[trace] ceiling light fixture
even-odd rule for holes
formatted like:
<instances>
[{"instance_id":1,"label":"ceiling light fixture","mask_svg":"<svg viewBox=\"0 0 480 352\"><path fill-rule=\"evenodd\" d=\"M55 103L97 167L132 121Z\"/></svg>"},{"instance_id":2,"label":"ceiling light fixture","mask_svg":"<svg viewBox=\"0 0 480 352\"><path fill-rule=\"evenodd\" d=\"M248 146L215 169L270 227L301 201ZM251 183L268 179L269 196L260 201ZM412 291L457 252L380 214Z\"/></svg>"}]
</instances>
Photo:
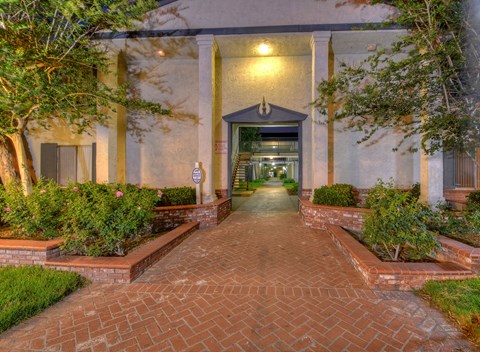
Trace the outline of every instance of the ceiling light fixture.
<instances>
[{"instance_id":1,"label":"ceiling light fixture","mask_svg":"<svg viewBox=\"0 0 480 352\"><path fill-rule=\"evenodd\" d=\"M261 43L257 48L257 52L261 55L267 55L271 53L272 49L268 44L264 43Z\"/></svg>"}]
</instances>

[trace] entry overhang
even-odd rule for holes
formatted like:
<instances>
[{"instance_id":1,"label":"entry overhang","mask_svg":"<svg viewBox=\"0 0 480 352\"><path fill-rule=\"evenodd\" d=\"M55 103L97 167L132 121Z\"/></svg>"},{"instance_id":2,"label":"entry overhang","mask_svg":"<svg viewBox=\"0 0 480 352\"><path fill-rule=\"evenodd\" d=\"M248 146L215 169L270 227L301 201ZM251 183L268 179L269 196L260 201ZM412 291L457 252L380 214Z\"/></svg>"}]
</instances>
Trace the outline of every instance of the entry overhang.
<instances>
[{"instance_id":1,"label":"entry overhang","mask_svg":"<svg viewBox=\"0 0 480 352\"><path fill-rule=\"evenodd\" d=\"M258 104L247 108L224 116L223 120L229 123L257 123L266 124L303 122L308 116L308 115L272 104L268 104L269 108L268 112L264 114L260 113L262 106Z\"/></svg>"}]
</instances>

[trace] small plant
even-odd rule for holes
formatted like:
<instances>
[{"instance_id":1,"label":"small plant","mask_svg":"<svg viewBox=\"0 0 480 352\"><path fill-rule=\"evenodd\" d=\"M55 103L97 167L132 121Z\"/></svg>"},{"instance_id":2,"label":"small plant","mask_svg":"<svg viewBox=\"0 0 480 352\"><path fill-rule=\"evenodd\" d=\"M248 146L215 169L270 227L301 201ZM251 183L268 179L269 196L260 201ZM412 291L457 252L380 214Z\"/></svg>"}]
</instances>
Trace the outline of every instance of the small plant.
<instances>
[{"instance_id":1,"label":"small plant","mask_svg":"<svg viewBox=\"0 0 480 352\"><path fill-rule=\"evenodd\" d=\"M299 184L297 183L292 183L294 184L289 184L287 185L292 185L286 189L289 195L296 195L298 194Z\"/></svg>"},{"instance_id":2,"label":"small plant","mask_svg":"<svg viewBox=\"0 0 480 352\"><path fill-rule=\"evenodd\" d=\"M296 183L295 179L291 178L284 178L283 180L283 184Z\"/></svg>"},{"instance_id":3,"label":"small plant","mask_svg":"<svg viewBox=\"0 0 480 352\"><path fill-rule=\"evenodd\" d=\"M371 188L366 198L365 205L366 208L373 208L377 206L387 206L389 201L395 194L400 193L404 193L404 191L398 188L394 183L393 179L389 179L389 181L385 182L379 178L374 187Z\"/></svg>"},{"instance_id":4,"label":"small plant","mask_svg":"<svg viewBox=\"0 0 480 352\"><path fill-rule=\"evenodd\" d=\"M480 208L480 191L477 190L470 193L467 198L467 207L470 208L476 207Z\"/></svg>"},{"instance_id":5,"label":"small plant","mask_svg":"<svg viewBox=\"0 0 480 352\"><path fill-rule=\"evenodd\" d=\"M429 208L419 203L415 200L413 195L409 192L400 191L391 183L386 184L380 181L378 182L373 194L380 196L375 202L371 201L373 212L365 217L363 236L364 240L371 245L375 250L384 251L393 261L398 261L401 254L406 248L412 249L413 259L417 259L422 258L432 253L439 245L435 234L428 229L428 225L435 216Z\"/></svg>"},{"instance_id":6,"label":"small plant","mask_svg":"<svg viewBox=\"0 0 480 352\"><path fill-rule=\"evenodd\" d=\"M22 185L17 182L13 182L0 189L0 196L3 206L1 210L1 219L11 227L16 235L20 237L31 237L47 239L57 237L61 235L61 214L64 207L64 199L62 190L54 181L42 179L33 187L32 194L25 196L23 190Z\"/></svg>"},{"instance_id":7,"label":"small plant","mask_svg":"<svg viewBox=\"0 0 480 352\"><path fill-rule=\"evenodd\" d=\"M283 173L279 176L280 180L284 180L287 179L287 175Z\"/></svg>"},{"instance_id":8,"label":"small plant","mask_svg":"<svg viewBox=\"0 0 480 352\"><path fill-rule=\"evenodd\" d=\"M189 187L178 187L174 188L165 188L161 189L162 196L157 202L156 206L166 206L185 205L196 204L196 192L195 188Z\"/></svg>"},{"instance_id":9,"label":"small plant","mask_svg":"<svg viewBox=\"0 0 480 352\"><path fill-rule=\"evenodd\" d=\"M83 184L72 184L65 190L67 201L65 210L63 214L64 250L77 254L94 256L107 255L123 255L125 251L125 242L134 238L150 232L154 215L153 210L155 203L159 197L156 190L144 188L140 189L136 186L127 184L97 184L88 182Z\"/></svg>"},{"instance_id":10,"label":"small plant","mask_svg":"<svg viewBox=\"0 0 480 352\"><path fill-rule=\"evenodd\" d=\"M354 196L354 189L352 185L348 184L335 184L331 186L323 186L320 188L314 190L314 194L313 203L315 204L337 206L342 206L346 207L350 206L354 206L356 203Z\"/></svg>"}]
</instances>

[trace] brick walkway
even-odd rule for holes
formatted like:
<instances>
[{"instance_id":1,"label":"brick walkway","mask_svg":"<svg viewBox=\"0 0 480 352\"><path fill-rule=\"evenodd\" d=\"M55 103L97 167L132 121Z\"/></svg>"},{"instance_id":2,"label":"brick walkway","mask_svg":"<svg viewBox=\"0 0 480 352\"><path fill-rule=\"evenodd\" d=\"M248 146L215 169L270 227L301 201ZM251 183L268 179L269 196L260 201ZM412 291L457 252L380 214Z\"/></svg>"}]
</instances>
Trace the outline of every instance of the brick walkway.
<instances>
[{"instance_id":1,"label":"brick walkway","mask_svg":"<svg viewBox=\"0 0 480 352\"><path fill-rule=\"evenodd\" d=\"M282 188L259 189L253 197L240 200L238 209L223 223L216 228L198 231L131 285L92 285L73 294L63 301L36 317L0 336L0 350L11 351L241 351L469 351L473 349L439 312L430 308L419 298L409 292L381 292L369 290L326 235L320 231L303 228L294 209L294 204Z\"/></svg>"}]
</instances>

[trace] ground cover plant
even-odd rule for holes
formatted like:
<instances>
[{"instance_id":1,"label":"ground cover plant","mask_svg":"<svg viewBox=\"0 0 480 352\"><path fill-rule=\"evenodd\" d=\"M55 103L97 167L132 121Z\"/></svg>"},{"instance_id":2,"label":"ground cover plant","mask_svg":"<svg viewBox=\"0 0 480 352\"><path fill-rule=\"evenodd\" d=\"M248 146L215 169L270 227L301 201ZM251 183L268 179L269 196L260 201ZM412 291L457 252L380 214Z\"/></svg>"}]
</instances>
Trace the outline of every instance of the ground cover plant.
<instances>
[{"instance_id":1,"label":"ground cover plant","mask_svg":"<svg viewBox=\"0 0 480 352\"><path fill-rule=\"evenodd\" d=\"M298 194L298 190L299 184L292 178L284 178L282 182L283 182L283 187L285 187L289 195L294 195Z\"/></svg>"},{"instance_id":2,"label":"ground cover plant","mask_svg":"<svg viewBox=\"0 0 480 352\"><path fill-rule=\"evenodd\" d=\"M458 325L465 334L476 344L480 344L480 278L458 281L433 281L427 282L423 288L419 293L439 308Z\"/></svg>"},{"instance_id":3,"label":"ground cover plant","mask_svg":"<svg viewBox=\"0 0 480 352\"><path fill-rule=\"evenodd\" d=\"M163 188L157 193L162 196L158 198L156 204L158 206L168 206L185 205L189 205L196 204L196 192L195 188L189 187L177 187L173 188Z\"/></svg>"},{"instance_id":4,"label":"ground cover plant","mask_svg":"<svg viewBox=\"0 0 480 352\"><path fill-rule=\"evenodd\" d=\"M0 268L0 333L21 322L39 313L49 306L55 303L72 292L86 285L86 280L76 273L68 272L62 272L35 266L26 266L24 267L6 267Z\"/></svg>"},{"instance_id":5,"label":"ground cover plant","mask_svg":"<svg viewBox=\"0 0 480 352\"><path fill-rule=\"evenodd\" d=\"M346 207L350 206L354 206L356 202L354 195L354 189L352 185L348 184L335 184L331 186L323 186L320 188L314 190L314 195L313 202L314 204L336 206L342 206Z\"/></svg>"}]
</instances>

